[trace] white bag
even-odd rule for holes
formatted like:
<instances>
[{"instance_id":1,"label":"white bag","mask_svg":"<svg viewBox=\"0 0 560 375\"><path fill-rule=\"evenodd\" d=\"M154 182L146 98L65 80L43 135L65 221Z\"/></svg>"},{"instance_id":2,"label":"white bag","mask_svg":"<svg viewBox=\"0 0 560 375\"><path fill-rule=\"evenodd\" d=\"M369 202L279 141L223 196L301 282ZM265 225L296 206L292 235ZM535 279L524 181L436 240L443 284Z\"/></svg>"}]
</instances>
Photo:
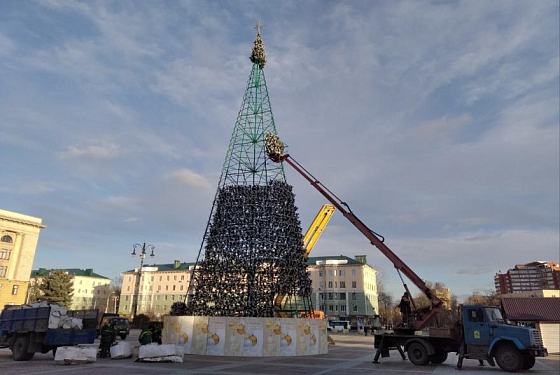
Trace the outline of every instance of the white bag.
<instances>
[{"instance_id":1,"label":"white bag","mask_svg":"<svg viewBox=\"0 0 560 375\"><path fill-rule=\"evenodd\" d=\"M139 353L139 359L142 361L160 361L177 362L181 362L184 355L184 349L182 346L174 345L163 345L152 344L148 345L144 345L140 346Z\"/></svg>"},{"instance_id":2,"label":"white bag","mask_svg":"<svg viewBox=\"0 0 560 375\"><path fill-rule=\"evenodd\" d=\"M118 344L111 347L110 350L111 359L116 359L131 358L133 355L133 349L131 345L127 342L121 341Z\"/></svg>"},{"instance_id":3,"label":"white bag","mask_svg":"<svg viewBox=\"0 0 560 375\"><path fill-rule=\"evenodd\" d=\"M58 347L56 352L55 359L55 363L64 365L75 364L80 364L91 363L96 361L97 353L97 348L93 347Z\"/></svg>"}]
</instances>

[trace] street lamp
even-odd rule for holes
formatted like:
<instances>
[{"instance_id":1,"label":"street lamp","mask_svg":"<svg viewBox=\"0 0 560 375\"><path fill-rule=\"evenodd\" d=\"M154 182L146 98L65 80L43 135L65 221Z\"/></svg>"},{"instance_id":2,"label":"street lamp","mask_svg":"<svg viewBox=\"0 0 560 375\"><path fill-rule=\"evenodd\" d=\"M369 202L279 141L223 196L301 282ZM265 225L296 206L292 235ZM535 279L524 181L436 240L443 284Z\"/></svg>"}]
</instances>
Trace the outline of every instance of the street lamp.
<instances>
[{"instance_id":1,"label":"street lamp","mask_svg":"<svg viewBox=\"0 0 560 375\"><path fill-rule=\"evenodd\" d=\"M155 257L154 251L155 247L154 245L146 245L146 243L140 244L138 243L133 245L133 252L130 254L135 257L137 248L139 252L138 256L141 258L140 267L138 273L138 278L136 279L135 292L135 299L133 295L133 299L134 304L133 311L133 318L136 316L138 307L138 300L140 292L140 279L141 279L143 263L147 253L146 249L151 252L150 257Z\"/></svg>"}]
</instances>

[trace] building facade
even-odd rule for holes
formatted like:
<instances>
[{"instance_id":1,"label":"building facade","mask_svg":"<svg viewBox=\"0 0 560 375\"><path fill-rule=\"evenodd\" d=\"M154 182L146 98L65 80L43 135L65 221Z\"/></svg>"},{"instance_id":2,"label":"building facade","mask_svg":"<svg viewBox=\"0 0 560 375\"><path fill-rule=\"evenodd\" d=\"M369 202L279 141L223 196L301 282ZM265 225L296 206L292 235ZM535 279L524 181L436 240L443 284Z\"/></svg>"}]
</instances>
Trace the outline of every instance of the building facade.
<instances>
[{"instance_id":1,"label":"building facade","mask_svg":"<svg viewBox=\"0 0 560 375\"><path fill-rule=\"evenodd\" d=\"M17 305L26 303L27 294L33 262L38 241L40 230L46 227L42 223L42 219L34 217L0 209L0 310L6 305Z\"/></svg>"},{"instance_id":2,"label":"building facade","mask_svg":"<svg viewBox=\"0 0 560 375\"><path fill-rule=\"evenodd\" d=\"M61 269L68 274L73 276L72 282L73 292L71 305L67 307L73 310L94 309L98 309L103 312L110 310L109 304L111 295L110 288L111 280L104 276L94 273L92 269ZM32 270L31 283L40 285L43 279L54 270L49 270L42 268L38 270Z\"/></svg>"},{"instance_id":3,"label":"building facade","mask_svg":"<svg viewBox=\"0 0 560 375\"><path fill-rule=\"evenodd\" d=\"M530 291L553 289L560 289L560 263L548 261L538 261L529 263L517 265L503 274L497 273L494 278L495 282L495 286L497 294L503 294Z\"/></svg>"},{"instance_id":4,"label":"building facade","mask_svg":"<svg viewBox=\"0 0 560 375\"><path fill-rule=\"evenodd\" d=\"M324 312L330 320L349 320L352 327L372 324L374 315L379 314L377 286L376 279L377 271L367 264L365 256L357 256L353 258L342 255L338 256L308 257L308 269L312 282L312 300L316 308Z\"/></svg>"},{"instance_id":5,"label":"building facade","mask_svg":"<svg viewBox=\"0 0 560 375\"><path fill-rule=\"evenodd\" d=\"M134 305L137 304L136 315L144 314L160 318L164 315L168 315L173 302L184 301L187 293L187 289L194 269L194 263L183 263L177 260L172 264L163 264L147 266L143 266L139 277L139 269L130 270L123 273L123 281L119 309L119 314L129 316L134 315Z\"/></svg>"}]
</instances>

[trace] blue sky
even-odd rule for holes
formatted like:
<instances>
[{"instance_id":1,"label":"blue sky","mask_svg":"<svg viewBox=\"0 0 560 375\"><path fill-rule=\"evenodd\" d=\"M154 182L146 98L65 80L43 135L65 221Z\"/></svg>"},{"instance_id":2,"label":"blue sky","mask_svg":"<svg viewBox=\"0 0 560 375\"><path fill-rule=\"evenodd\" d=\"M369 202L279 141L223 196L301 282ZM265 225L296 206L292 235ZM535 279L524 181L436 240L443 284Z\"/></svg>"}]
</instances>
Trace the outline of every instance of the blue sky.
<instances>
[{"instance_id":1,"label":"blue sky","mask_svg":"<svg viewBox=\"0 0 560 375\"><path fill-rule=\"evenodd\" d=\"M559 260L559 10L557 1L264 1L227 2L175 1L83 1L0 1L0 150L3 170L0 181L0 208L40 217L48 227L41 232L34 267L94 268L95 272L112 277L139 264L130 255L132 244L145 241L156 245L156 262L195 261L251 65L249 58L257 19L264 21L263 37L269 61L265 70L276 126L292 155L346 201L369 226L386 237L386 243L424 279L446 283L458 295L493 289L493 275L520 263L536 260ZM402 290L391 264L341 216L335 216L314 250L314 255L368 254L368 262L386 273L388 287L397 295ZM294 172L287 169L288 182L293 184L303 228L307 227L325 200Z\"/></svg>"}]
</instances>

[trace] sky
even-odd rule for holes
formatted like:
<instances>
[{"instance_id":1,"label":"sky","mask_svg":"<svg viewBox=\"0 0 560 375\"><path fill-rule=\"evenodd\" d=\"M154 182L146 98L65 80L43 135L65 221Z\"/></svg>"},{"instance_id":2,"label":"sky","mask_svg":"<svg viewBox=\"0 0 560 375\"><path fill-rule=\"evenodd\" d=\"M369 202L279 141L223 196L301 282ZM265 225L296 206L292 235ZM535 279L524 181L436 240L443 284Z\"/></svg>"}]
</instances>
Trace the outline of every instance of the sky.
<instances>
[{"instance_id":1,"label":"sky","mask_svg":"<svg viewBox=\"0 0 560 375\"><path fill-rule=\"evenodd\" d=\"M258 19L264 23L262 34L268 60L265 71L276 127L292 156L346 202L367 225L386 238L385 243L423 279L443 282L458 296L494 289L493 276L518 264L538 260L560 260L559 7L558 1L235 1L0 1L0 208L42 218L47 227L41 231L34 264L36 268L93 268L95 272L114 279L141 262L130 255L133 243L155 244L154 263L194 262L199 250L224 160L251 67L249 60ZM367 255L368 263L381 271L389 291L399 296L403 288L392 264L337 212L311 255ZM326 200L288 166L285 177L293 187L304 231Z\"/></svg>"}]
</instances>

